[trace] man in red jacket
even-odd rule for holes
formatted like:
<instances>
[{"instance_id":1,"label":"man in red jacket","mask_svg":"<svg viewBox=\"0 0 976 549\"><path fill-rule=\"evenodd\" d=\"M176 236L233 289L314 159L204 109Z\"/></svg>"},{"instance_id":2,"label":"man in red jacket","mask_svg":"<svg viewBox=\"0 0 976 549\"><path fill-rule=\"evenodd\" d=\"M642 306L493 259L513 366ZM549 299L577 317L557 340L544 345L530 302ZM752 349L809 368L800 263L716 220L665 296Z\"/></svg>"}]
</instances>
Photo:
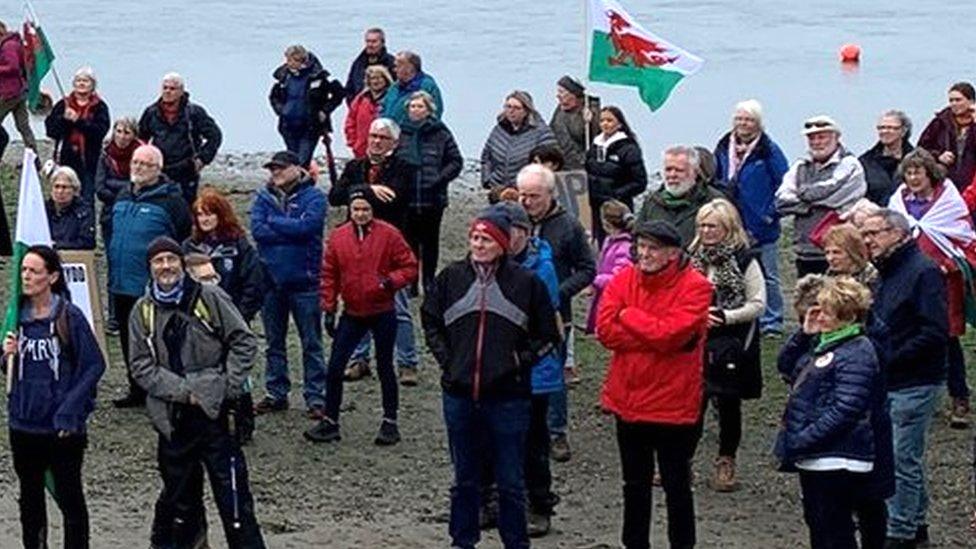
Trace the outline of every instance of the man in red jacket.
<instances>
[{"instance_id":1,"label":"man in red jacket","mask_svg":"<svg viewBox=\"0 0 976 549\"><path fill-rule=\"evenodd\" d=\"M596 333L598 340L613 353L601 394L602 406L616 417L618 443L624 480L624 510L622 542L629 549L648 548L655 455L661 470L661 480L666 496L670 547L694 547L696 538L690 467L698 440L702 393L703 358L712 288L708 280L690 265L681 248L681 238L673 225L662 220L641 223L635 232L635 263L617 274L605 288L597 313Z\"/></svg>"},{"instance_id":2,"label":"man in red jacket","mask_svg":"<svg viewBox=\"0 0 976 549\"><path fill-rule=\"evenodd\" d=\"M329 238L323 258L320 286L320 305L325 314L325 331L334 339L327 371L325 417L303 435L312 442L331 442L340 440L339 413L342 397L344 368L354 350L367 332L372 332L376 343L377 369L381 384L383 418L375 443L383 446L396 444L400 439L397 423L398 387L393 364L393 352L397 328L394 298L397 291L415 282L418 276L418 262L400 232L393 225L373 218L373 197L368 191L361 190L350 193L350 220L336 229ZM342 317L336 326L336 316L340 296L344 305Z\"/></svg>"}]
</instances>

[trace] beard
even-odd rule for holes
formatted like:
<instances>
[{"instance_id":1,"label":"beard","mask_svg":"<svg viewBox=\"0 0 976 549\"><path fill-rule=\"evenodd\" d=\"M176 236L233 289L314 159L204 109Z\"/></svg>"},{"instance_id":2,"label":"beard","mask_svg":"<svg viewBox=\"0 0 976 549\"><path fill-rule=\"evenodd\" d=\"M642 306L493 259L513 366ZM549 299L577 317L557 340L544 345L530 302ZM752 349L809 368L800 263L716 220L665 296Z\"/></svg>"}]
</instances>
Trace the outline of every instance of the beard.
<instances>
[{"instance_id":1,"label":"beard","mask_svg":"<svg viewBox=\"0 0 976 549\"><path fill-rule=\"evenodd\" d=\"M688 194L697 183L694 179L692 179L672 184L665 183L665 189L671 194L676 197L682 197Z\"/></svg>"}]
</instances>

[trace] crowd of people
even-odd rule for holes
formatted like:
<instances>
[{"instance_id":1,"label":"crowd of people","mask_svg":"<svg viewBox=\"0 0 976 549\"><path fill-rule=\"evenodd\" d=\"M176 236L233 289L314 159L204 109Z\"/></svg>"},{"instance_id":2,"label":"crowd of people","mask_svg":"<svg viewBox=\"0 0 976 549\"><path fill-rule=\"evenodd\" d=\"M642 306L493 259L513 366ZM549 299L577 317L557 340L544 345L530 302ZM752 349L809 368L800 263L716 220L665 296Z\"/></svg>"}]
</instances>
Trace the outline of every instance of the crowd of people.
<instances>
[{"instance_id":1,"label":"crowd of people","mask_svg":"<svg viewBox=\"0 0 976 549\"><path fill-rule=\"evenodd\" d=\"M44 121L54 145L47 210L54 246L33 246L21 265L20 329L4 338L11 448L17 475L24 547L45 547L44 474L54 475L67 548L89 547L88 513L81 481L87 423L106 362L80 309L71 303L57 250L95 249L98 231L107 259L109 331L117 332L128 376L128 390L113 402L117 408L145 408L157 432L161 488L151 527L151 547L199 547L207 542L202 479L206 470L230 547L263 547L242 447L252 439L256 417L289 409L288 319L292 319L301 345L306 438L313 443L339 443L344 383L370 376L373 351L383 406L375 443L386 447L400 442L399 390L418 384L420 365L411 302L421 296L420 323L427 348L440 370L444 417L453 468L449 533L453 547L474 548L483 529L496 526L506 548L529 547L529 538L547 535L557 503L549 461L570 461L568 387L577 382L573 300L584 293L590 302L584 329L610 352L599 404L615 419L623 486L622 545L649 548L653 484L664 487L671 547L692 547L697 543L691 467L710 406L718 417L718 447L709 484L718 493L738 490L737 453L743 434L742 401L762 396L761 339L783 339L776 366L789 392L775 449L782 471L797 472L811 547L907 548L927 544L926 439L947 385L952 428L969 427L969 390L960 336L974 319L976 90L965 81L949 88L947 105L911 145L911 120L895 109L878 117L878 143L858 157L842 144L840 124L827 115L812 116L801 126L809 151L791 164L765 128L761 103L751 99L734 105L730 127L713 148L674 144L663 151L662 185L651 190L638 136L619 107L602 105L571 75L556 82L557 107L547 124L525 89L509 92L481 153L481 181L490 204L470 221L467 254L440 267L441 224L464 160L444 117L444 97L415 51L388 52L384 31L372 27L342 84L301 44L287 47L268 96L285 148L266 162L269 178L250 206L249 231L219 189L199 186L201 171L214 160L223 138L218 124L189 94L179 73L164 75L159 96L139 117L112 117L93 70L84 66ZM26 147L37 147L28 122L22 39L0 22L0 121L12 112ZM792 217L798 328L787 334L780 271L781 218ZM588 229L558 201L557 176L567 170L584 170L588 181ZM338 174L331 149L332 114L344 101L348 110L342 127L352 157ZM259 313L265 334L263 397L253 398L258 340L251 327ZM329 207L344 208L345 219L325 237ZM327 189L314 157L320 141L326 149ZM3 224L0 240L10 250L9 229ZM9 138L0 127L0 154Z\"/></svg>"}]
</instances>

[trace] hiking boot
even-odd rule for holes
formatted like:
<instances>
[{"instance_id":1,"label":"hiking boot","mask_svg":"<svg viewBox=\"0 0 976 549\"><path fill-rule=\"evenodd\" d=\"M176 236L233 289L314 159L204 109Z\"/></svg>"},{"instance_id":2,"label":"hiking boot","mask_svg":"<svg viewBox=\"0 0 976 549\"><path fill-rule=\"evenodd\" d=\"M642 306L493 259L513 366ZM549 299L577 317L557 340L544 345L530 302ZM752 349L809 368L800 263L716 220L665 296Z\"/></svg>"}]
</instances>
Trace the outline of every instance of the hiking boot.
<instances>
[{"instance_id":1,"label":"hiking boot","mask_svg":"<svg viewBox=\"0 0 976 549\"><path fill-rule=\"evenodd\" d=\"M418 373L416 368L412 367L400 367L399 372L399 383L403 386L412 387L418 385Z\"/></svg>"},{"instance_id":2,"label":"hiking boot","mask_svg":"<svg viewBox=\"0 0 976 549\"><path fill-rule=\"evenodd\" d=\"M530 510L527 514L527 530L529 537L534 538L543 537L549 533L551 526L551 519L549 514L541 513L537 513Z\"/></svg>"},{"instance_id":3,"label":"hiking boot","mask_svg":"<svg viewBox=\"0 0 976 549\"><path fill-rule=\"evenodd\" d=\"M368 362L364 360L355 360L350 362L346 369L345 369L343 377L344 381L356 381L371 375L371 371Z\"/></svg>"},{"instance_id":4,"label":"hiking boot","mask_svg":"<svg viewBox=\"0 0 976 549\"><path fill-rule=\"evenodd\" d=\"M927 524L922 524L917 527L915 538L916 547L922 548L931 546L929 535L929 529Z\"/></svg>"},{"instance_id":5,"label":"hiking boot","mask_svg":"<svg viewBox=\"0 0 976 549\"><path fill-rule=\"evenodd\" d=\"M950 416L950 427L954 429L967 429L969 426L969 420L968 415L970 411L970 405L967 398L953 398Z\"/></svg>"},{"instance_id":6,"label":"hiking boot","mask_svg":"<svg viewBox=\"0 0 976 549\"><path fill-rule=\"evenodd\" d=\"M315 443L324 443L333 442L341 440L339 426L337 423L326 417L310 428L303 433L304 438Z\"/></svg>"},{"instance_id":7,"label":"hiking boot","mask_svg":"<svg viewBox=\"0 0 976 549\"><path fill-rule=\"evenodd\" d=\"M884 549L915 549L917 546L915 539L911 539L891 538L890 537L885 540Z\"/></svg>"},{"instance_id":8,"label":"hiking boot","mask_svg":"<svg viewBox=\"0 0 976 549\"><path fill-rule=\"evenodd\" d=\"M279 412L287 410L289 407L288 401L284 399L280 400L277 400L269 396L266 396L254 405L254 411L255 415L262 415L275 412Z\"/></svg>"},{"instance_id":9,"label":"hiking boot","mask_svg":"<svg viewBox=\"0 0 976 549\"><path fill-rule=\"evenodd\" d=\"M567 436L564 434L560 434L553 438L551 445L551 457L554 461L563 463L568 462L571 458L571 450L569 445Z\"/></svg>"},{"instance_id":10,"label":"hiking boot","mask_svg":"<svg viewBox=\"0 0 976 549\"><path fill-rule=\"evenodd\" d=\"M137 408L145 406L145 396L129 392L123 397L113 400L112 403L115 408L122 409Z\"/></svg>"},{"instance_id":11,"label":"hiking boot","mask_svg":"<svg viewBox=\"0 0 976 549\"><path fill-rule=\"evenodd\" d=\"M308 419L315 421L320 421L326 418L326 416L324 408L320 406L311 406L305 409L305 414Z\"/></svg>"},{"instance_id":12,"label":"hiking boot","mask_svg":"<svg viewBox=\"0 0 976 549\"><path fill-rule=\"evenodd\" d=\"M734 492L738 487L735 470L735 459L729 456L719 456L715 463L715 474L711 484L713 489L717 492Z\"/></svg>"},{"instance_id":13,"label":"hiking boot","mask_svg":"<svg viewBox=\"0 0 976 549\"><path fill-rule=\"evenodd\" d=\"M117 320L113 318L109 318L106 322L105 326L105 330L107 334L112 335L119 335L119 324Z\"/></svg>"},{"instance_id":14,"label":"hiking boot","mask_svg":"<svg viewBox=\"0 0 976 549\"><path fill-rule=\"evenodd\" d=\"M397 444L401 439L397 424L395 421L384 418L381 424L377 435L374 441L375 444L379 446L389 446Z\"/></svg>"}]
</instances>

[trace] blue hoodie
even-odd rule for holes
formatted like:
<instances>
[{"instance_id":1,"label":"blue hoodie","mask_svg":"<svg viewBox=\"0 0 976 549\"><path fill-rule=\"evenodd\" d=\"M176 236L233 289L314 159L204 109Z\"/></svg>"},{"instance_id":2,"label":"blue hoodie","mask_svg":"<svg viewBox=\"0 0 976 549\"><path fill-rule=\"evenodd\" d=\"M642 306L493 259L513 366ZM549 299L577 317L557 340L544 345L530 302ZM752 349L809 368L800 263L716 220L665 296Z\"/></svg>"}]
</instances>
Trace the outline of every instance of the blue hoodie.
<instances>
[{"instance_id":1,"label":"blue hoodie","mask_svg":"<svg viewBox=\"0 0 976 549\"><path fill-rule=\"evenodd\" d=\"M105 369L105 362L94 335L84 315L79 308L58 296L52 296L51 316L41 319L33 319L30 304L25 302L20 314L19 349L14 370L13 388L8 400L9 428L13 430L41 434L54 434L61 430L77 434L86 432L86 422L95 405L96 387ZM70 349L63 349L56 330L56 320L59 314L66 314L67 326Z\"/></svg>"},{"instance_id":2,"label":"blue hoodie","mask_svg":"<svg viewBox=\"0 0 976 549\"><path fill-rule=\"evenodd\" d=\"M548 242L537 237L531 237L525 250L516 259L521 266L535 273L537 277L541 279L548 291L554 310L559 311L559 285L552 257L552 251ZM557 351L552 351L541 359L532 369L532 394L542 394L556 392L562 389L564 381L563 364Z\"/></svg>"}]
</instances>

